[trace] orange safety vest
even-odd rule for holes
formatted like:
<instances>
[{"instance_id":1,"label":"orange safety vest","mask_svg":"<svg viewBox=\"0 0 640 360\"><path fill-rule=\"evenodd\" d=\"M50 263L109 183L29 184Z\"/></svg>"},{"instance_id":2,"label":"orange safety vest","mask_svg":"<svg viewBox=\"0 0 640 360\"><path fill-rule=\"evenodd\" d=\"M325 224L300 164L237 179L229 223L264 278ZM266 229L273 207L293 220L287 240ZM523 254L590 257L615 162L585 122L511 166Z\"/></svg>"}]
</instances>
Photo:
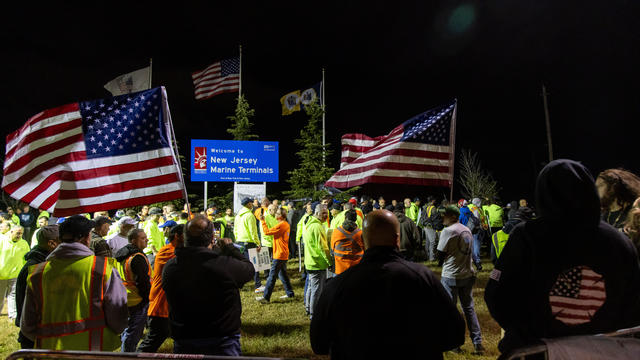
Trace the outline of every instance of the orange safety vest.
<instances>
[{"instance_id":1,"label":"orange safety vest","mask_svg":"<svg viewBox=\"0 0 640 360\"><path fill-rule=\"evenodd\" d=\"M364 254L364 246L362 238L362 233L361 229L357 229L352 232L348 232L340 225L336 230L332 232L331 241L331 247L334 254L335 262L335 273L339 274L345 271L352 266L356 265L361 261Z\"/></svg>"},{"instance_id":2,"label":"orange safety vest","mask_svg":"<svg viewBox=\"0 0 640 360\"><path fill-rule=\"evenodd\" d=\"M136 285L135 276L131 268L131 262L135 256L142 256L147 264L149 278L151 279L151 267L147 257L142 253L137 252L137 253L131 255L126 259L124 261L124 265L120 264L118 267L118 269L123 281L123 285L124 285L127 291L127 302L128 308L139 304L142 300Z\"/></svg>"},{"instance_id":3,"label":"orange safety vest","mask_svg":"<svg viewBox=\"0 0 640 360\"><path fill-rule=\"evenodd\" d=\"M111 351L120 346L119 336L106 326L103 308L104 292L106 284L112 274L113 265L110 260L97 256L89 256L81 259L54 259L30 267L31 273L28 278L28 284L33 292L40 317L36 332L35 347L42 349L65 350Z\"/></svg>"}]
</instances>

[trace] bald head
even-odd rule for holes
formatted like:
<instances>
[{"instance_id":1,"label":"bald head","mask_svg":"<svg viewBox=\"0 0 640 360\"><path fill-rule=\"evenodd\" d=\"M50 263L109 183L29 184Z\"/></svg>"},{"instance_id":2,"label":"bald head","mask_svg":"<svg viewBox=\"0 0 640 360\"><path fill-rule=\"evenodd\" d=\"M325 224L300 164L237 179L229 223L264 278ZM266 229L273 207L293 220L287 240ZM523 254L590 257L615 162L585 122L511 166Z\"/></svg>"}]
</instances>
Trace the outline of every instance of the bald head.
<instances>
[{"instance_id":1,"label":"bald head","mask_svg":"<svg viewBox=\"0 0 640 360\"><path fill-rule=\"evenodd\" d=\"M213 239L214 232L213 231L213 224L206 216L202 215L196 215L192 220L188 222L184 230L185 246L196 246L205 247L209 245Z\"/></svg>"},{"instance_id":2,"label":"bald head","mask_svg":"<svg viewBox=\"0 0 640 360\"><path fill-rule=\"evenodd\" d=\"M378 246L389 246L399 248L400 235L400 226L396 217L389 210L377 210L369 213L364 220L363 229L363 234L365 249L367 249Z\"/></svg>"}]
</instances>

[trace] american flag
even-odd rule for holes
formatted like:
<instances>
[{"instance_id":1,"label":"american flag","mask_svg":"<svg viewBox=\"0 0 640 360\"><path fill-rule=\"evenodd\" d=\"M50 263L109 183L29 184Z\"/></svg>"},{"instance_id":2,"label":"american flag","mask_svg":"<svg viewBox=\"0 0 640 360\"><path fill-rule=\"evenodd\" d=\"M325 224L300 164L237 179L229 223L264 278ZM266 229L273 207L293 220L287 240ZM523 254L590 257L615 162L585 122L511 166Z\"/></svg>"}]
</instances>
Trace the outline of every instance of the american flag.
<instances>
[{"instance_id":1,"label":"american flag","mask_svg":"<svg viewBox=\"0 0 640 360\"><path fill-rule=\"evenodd\" d=\"M165 201L184 197L180 171L171 145L172 138L170 115L164 87L149 90L105 99L75 103L43 111L29 119L21 128L7 136L2 188L14 198L29 204L33 207L51 212L58 217L82 213L114 209Z\"/></svg>"},{"instance_id":2,"label":"american flag","mask_svg":"<svg viewBox=\"0 0 640 360\"><path fill-rule=\"evenodd\" d=\"M605 282L603 276L597 273L588 267L584 266L579 266L568 270L560 274L550 292L549 300L553 316L558 320L568 325L576 325L585 323L590 321L593 316L602 306L606 300L606 295Z\"/></svg>"},{"instance_id":3,"label":"american flag","mask_svg":"<svg viewBox=\"0 0 640 360\"><path fill-rule=\"evenodd\" d=\"M239 90L240 82L240 67L239 58L223 59L215 63L200 71L192 73L192 77L195 89L195 98L199 100L209 98L222 93L231 92L235 92Z\"/></svg>"},{"instance_id":4,"label":"american flag","mask_svg":"<svg viewBox=\"0 0 640 360\"><path fill-rule=\"evenodd\" d=\"M373 138L360 134L347 134L342 137L342 149L341 168L324 184L329 187L344 188L370 183L388 183L433 186L450 186L453 176L453 154L455 133L456 101L427 111L414 117L395 128L388 135Z\"/></svg>"}]
</instances>

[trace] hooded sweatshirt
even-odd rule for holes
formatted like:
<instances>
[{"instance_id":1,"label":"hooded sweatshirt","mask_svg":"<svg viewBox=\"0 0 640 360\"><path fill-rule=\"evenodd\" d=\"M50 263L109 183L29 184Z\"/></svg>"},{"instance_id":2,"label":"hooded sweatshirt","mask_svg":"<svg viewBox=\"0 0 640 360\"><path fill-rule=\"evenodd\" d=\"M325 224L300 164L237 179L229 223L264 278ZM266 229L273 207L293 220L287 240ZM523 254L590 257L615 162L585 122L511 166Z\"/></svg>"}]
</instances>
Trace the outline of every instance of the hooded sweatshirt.
<instances>
[{"instance_id":1,"label":"hooded sweatshirt","mask_svg":"<svg viewBox=\"0 0 640 360\"><path fill-rule=\"evenodd\" d=\"M619 329L640 325L640 270L635 249L625 236L609 225L600 220L600 203L593 177L586 168L579 163L571 160L556 160L548 164L539 174L536 185L536 202L539 208L538 218L519 224L513 229L486 287L485 300L492 316L506 332L498 347L502 353L524 345L536 343L538 339L609 332Z\"/></svg>"},{"instance_id":2,"label":"hooded sweatshirt","mask_svg":"<svg viewBox=\"0 0 640 360\"><path fill-rule=\"evenodd\" d=\"M146 256L143 251L139 249L133 244L129 243L118 251L115 255L116 260L123 265L125 260L129 257L137 253L141 253L141 256L135 256L131 261L131 269L134 275L135 280L139 295L142 299L142 303L148 302L151 285L148 264L146 260Z\"/></svg>"}]
</instances>

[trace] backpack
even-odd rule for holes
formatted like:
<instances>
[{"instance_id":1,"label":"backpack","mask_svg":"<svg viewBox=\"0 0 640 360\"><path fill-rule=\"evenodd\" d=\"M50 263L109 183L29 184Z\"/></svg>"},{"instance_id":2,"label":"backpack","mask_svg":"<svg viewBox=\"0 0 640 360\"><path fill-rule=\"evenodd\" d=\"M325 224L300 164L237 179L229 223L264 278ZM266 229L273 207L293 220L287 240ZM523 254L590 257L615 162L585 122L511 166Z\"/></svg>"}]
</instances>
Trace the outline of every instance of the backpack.
<instances>
[{"instance_id":1,"label":"backpack","mask_svg":"<svg viewBox=\"0 0 640 360\"><path fill-rule=\"evenodd\" d=\"M444 227L442 215L444 208L434 208L431 212L431 216L429 217L428 221L431 225L433 229L437 231L441 231Z\"/></svg>"},{"instance_id":2,"label":"backpack","mask_svg":"<svg viewBox=\"0 0 640 360\"><path fill-rule=\"evenodd\" d=\"M467 223L467 227L470 229L472 234L475 234L479 232L481 228L481 223L479 219L475 216L471 214Z\"/></svg>"}]
</instances>

